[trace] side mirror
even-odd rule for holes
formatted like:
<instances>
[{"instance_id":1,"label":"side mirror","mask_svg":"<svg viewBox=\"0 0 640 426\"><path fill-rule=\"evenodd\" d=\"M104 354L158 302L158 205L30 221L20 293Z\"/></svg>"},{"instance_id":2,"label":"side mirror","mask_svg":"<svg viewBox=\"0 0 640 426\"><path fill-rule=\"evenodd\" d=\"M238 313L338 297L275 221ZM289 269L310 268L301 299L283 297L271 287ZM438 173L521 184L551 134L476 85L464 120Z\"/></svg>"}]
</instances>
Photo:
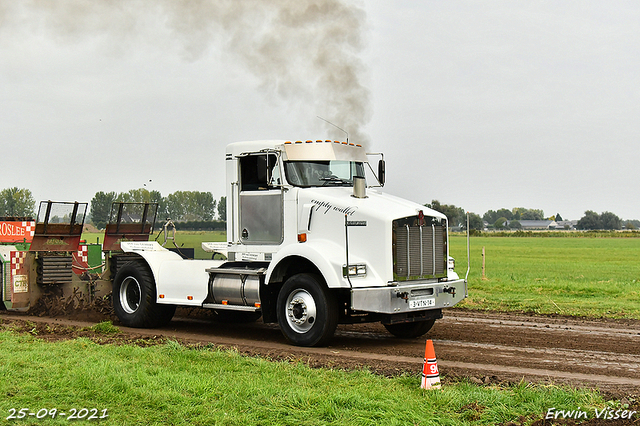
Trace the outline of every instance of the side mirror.
<instances>
[{"instance_id":1,"label":"side mirror","mask_svg":"<svg viewBox=\"0 0 640 426\"><path fill-rule=\"evenodd\" d=\"M378 179L381 186L384 186L385 182L385 164L384 160L380 159L378 163Z\"/></svg>"}]
</instances>

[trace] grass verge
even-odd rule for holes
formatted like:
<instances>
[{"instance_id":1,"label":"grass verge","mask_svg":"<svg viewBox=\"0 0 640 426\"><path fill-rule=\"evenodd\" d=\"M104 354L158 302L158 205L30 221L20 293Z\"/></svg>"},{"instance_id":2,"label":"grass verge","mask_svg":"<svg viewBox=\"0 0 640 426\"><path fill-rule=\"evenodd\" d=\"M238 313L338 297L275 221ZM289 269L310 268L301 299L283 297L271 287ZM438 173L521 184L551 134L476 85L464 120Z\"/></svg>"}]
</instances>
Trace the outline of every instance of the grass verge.
<instances>
[{"instance_id":1,"label":"grass verge","mask_svg":"<svg viewBox=\"0 0 640 426\"><path fill-rule=\"evenodd\" d=\"M637 259L640 248L640 238L551 238L529 237L516 238L494 237L471 237L471 271L469 277L469 298L460 306L475 309L505 311L517 311L578 316L640 319L640 263ZM466 270L466 238L462 236L450 236L450 254L456 258L458 271L463 277ZM485 277L482 276L482 251L485 247Z\"/></svg>"},{"instance_id":2,"label":"grass verge","mask_svg":"<svg viewBox=\"0 0 640 426\"><path fill-rule=\"evenodd\" d=\"M99 345L85 338L47 343L27 334L3 330L0 334L0 371L5 379L0 382L0 412L4 420L15 409L28 408L32 413L57 408L58 412L95 408L101 416L107 409L108 418L97 421L115 425L147 424L294 425L437 425L505 424L510 421L527 424L542 418L550 408L586 411L592 418L594 410L617 405L612 401L607 401L596 391L526 384L479 387L465 382L445 383L441 391L420 390L418 376L391 378L380 377L365 371L339 371L310 368L300 363L270 362L263 359L243 357L232 351L221 351L210 348L190 349L173 342L145 348L132 345ZM28 416L15 424L69 424L65 417L38 419Z\"/></svg>"}]
</instances>

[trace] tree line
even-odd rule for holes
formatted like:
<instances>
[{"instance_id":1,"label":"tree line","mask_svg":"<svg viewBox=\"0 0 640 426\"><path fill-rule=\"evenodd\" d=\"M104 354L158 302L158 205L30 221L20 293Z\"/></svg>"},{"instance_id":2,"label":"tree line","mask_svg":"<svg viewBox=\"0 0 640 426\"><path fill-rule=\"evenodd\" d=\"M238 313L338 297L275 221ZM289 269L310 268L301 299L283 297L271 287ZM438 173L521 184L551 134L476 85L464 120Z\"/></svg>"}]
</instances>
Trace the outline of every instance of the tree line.
<instances>
[{"instance_id":1,"label":"tree line","mask_svg":"<svg viewBox=\"0 0 640 426\"><path fill-rule=\"evenodd\" d=\"M157 222L162 222L166 219L171 219L175 222L199 223L206 228L205 222L226 221L226 197L222 196L219 200L214 200L212 192L188 191L178 191L163 197L159 191L149 191L145 189L134 189L124 193L108 192L97 192L91 201L90 214L91 221L97 228L104 228L109 220L111 213L112 202L150 202L158 204L157 217Z\"/></svg>"},{"instance_id":2,"label":"tree line","mask_svg":"<svg viewBox=\"0 0 640 426\"><path fill-rule=\"evenodd\" d=\"M490 229L522 229L521 220L541 220L564 221L559 212L546 218L542 209L530 209L517 207L510 209L503 208L496 210L489 210L482 216L469 212L469 228L477 230ZM640 229L640 220L623 220L613 213L606 211L600 214L588 209L582 218L577 221L576 228L582 230L621 230L623 226L627 229ZM424 205L446 215L450 226L458 226L466 230L466 213L463 208L452 205L443 204L436 199Z\"/></svg>"},{"instance_id":3,"label":"tree line","mask_svg":"<svg viewBox=\"0 0 640 426\"><path fill-rule=\"evenodd\" d=\"M149 191L143 188L121 193L97 191L90 203L90 212L86 221L93 224L99 228L104 228L110 218L112 202L158 202L157 223L169 218L177 222L189 223L193 226L206 226L207 222L219 221L226 222L226 197L215 200L211 192L187 191L177 191L164 197L157 191ZM12 187L0 190L0 217L23 217L36 218L36 202L30 190L23 188Z\"/></svg>"},{"instance_id":4,"label":"tree line","mask_svg":"<svg viewBox=\"0 0 640 426\"><path fill-rule=\"evenodd\" d=\"M7 188L0 191L0 217L35 217L35 201L30 190L14 187L12 188Z\"/></svg>"},{"instance_id":5,"label":"tree line","mask_svg":"<svg viewBox=\"0 0 640 426\"><path fill-rule=\"evenodd\" d=\"M110 218L112 202L158 202L157 222L163 222L167 217L177 222L189 223L203 227L207 222L226 221L226 197L222 196L219 200L215 200L211 192L187 191L178 191L163 197L159 191L151 191L141 188L122 193L98 191L91 200L88 221L99 228L104 228ZM562 217L558 212L555 216L545 217L543 210L518 207L510 209L503 208L496 210L489 210L481 216L475 213L469 213L469 229L483 230L486 222L490 228L499 229L513 228L519 230L520 220L547 220L562 221ZM36 203L30 190L23 188L4 188L0 192L0 217L36 217ZM577 223L577 229L586 230L603 229L607 230L632 229L640 229L640 220L623 220L613 213L606 211L599 214L588 209ZM466 212L462 207L444 204L435 199L424 205L446 215L450 226L459 226L466 229Z\"/></svg>"}]
</instances>

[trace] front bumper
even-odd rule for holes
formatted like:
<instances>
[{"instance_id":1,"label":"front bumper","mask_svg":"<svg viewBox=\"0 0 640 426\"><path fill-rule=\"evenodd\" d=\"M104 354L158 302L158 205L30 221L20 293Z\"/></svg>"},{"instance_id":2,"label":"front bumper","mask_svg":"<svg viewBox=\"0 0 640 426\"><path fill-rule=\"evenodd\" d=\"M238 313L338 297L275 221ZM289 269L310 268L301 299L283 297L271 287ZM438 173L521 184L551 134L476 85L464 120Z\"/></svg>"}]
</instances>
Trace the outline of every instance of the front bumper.
<instances>
[{"instance_id":1,"label":"front bumper","mask_svg":"<svg viewBox=\"0 0 640 426\"><path fill-rule=\"evenodd\" d=\"M351 288L351 307L353 311L389 314L409 313L435 309L440 309L453 306L462 300L467 296L467 282L463 278L454 281L438 282L418 281L402 282L392 286L381 287Z\"/></svg>"}]
</instances>

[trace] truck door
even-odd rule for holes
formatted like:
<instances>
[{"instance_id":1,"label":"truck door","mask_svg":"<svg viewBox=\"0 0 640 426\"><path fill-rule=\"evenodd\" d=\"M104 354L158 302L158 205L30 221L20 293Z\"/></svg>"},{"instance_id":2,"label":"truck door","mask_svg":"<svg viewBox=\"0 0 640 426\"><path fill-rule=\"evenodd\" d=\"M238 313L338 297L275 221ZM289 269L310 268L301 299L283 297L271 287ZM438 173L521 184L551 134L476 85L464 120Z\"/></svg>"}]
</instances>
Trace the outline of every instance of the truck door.
<instances>
[{"instance_id":1,"label":"truck door","mask_svg":"<svg viewBox=\"0 0 640 426\"><path fill-rule=\"evenodd\" d=\"M259 153L241 157L239 162L240 166L240 238L243 244L280 244L283 240L283 198L279 160L279 156L273 153Z\"/></svg>"}]
</instances>

